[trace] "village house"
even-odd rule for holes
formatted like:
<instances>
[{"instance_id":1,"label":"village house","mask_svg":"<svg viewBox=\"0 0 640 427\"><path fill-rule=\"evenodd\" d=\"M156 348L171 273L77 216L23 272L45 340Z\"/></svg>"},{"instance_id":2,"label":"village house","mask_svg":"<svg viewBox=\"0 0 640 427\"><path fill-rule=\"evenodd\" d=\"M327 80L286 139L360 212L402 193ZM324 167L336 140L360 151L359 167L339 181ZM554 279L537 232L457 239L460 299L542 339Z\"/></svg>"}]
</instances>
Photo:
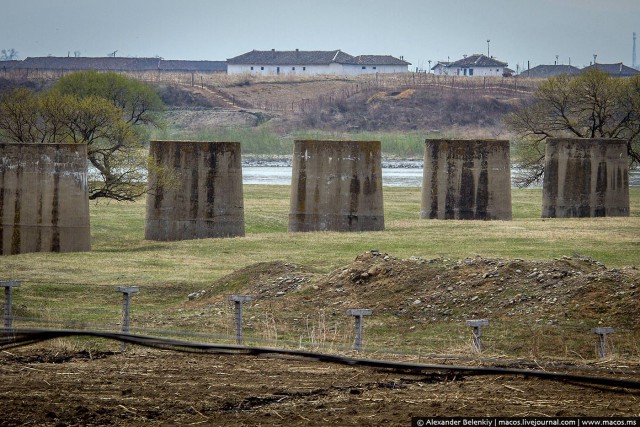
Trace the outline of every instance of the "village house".
<instances>
[{"instance_id":1,"label":"village house","mask_svg":"<svg viewBox=\"0 0 640 427\"><path fill-rule=\"evenodd\" d=\"M58 57L49 56L45 57L29 57L20 61L0 61L0 69L5 70L57 71L62 73L86 70L128 72L145 72L150 71L173 72L179 71L183 72L226 73L226 63L222 61L165 60L161 58L139 58L117 57Z\"/></svg>"},{"instance_id":2,"label":"village house","mask_svg":"<svg viewBox=\"0 0 640 427\"><path fill-rule=\"evenodd\" d=\"M579 68L569 65L561 65L556 64L552 65L539 65L529 69L522 71L519 75L524 77L541 78L548 78L564 74L567 75L575 75L580 74L581 70Z\"/></svg>"},{"instance_id":3,"label":"village house","mask_svg":"<svg viewBox=\"0 0 640 427\"><path fill-rule=\"evenodd\" d=\"M227 74L300 75L318 75L322 74L337 75L350 75L384 73L399 73L408 72L409 62L388 55L367 55L353 56L340 50L326 51L277 51L273 49L269 51L260 51L254 50L227 60Z\"/></svg>"},{"instance_id":4,"label":"village house","mask_svg":"<svg viewBox=\"0 0 640 427\"><path fill-rule=\"evenodd\" d=\"M620 63L608 64L595 63L581 69L584 71L592 69L596 69L604 72L608 74L613 77L631 77L640 74L640 71L633 68L625 65L621 62Z\"/></svg>"},{"instance_id":5,"label":"village house","mask_svg":"<svg viewBox=\"0 0 640 427\"><path fill-rule=\"evenodd\" d=\"M437 75L441 75L446 74L446 67L452 62L444 61L438 61L431 69L432 72Z\"/></svg>"},{"instance_id":6,"label":"village house","mask_svg":"<svg viewBox=\"0 0 640 427\"><path fill-rule=\"evenodd\" d=\"M444 62L439 62L431 69L435 74L442 75L467 76L502 76L507 72L513 71L507 68L507 63L495 59L482 54L473 54L475 55L466 56L462 59L450 63Z\"/></svg>"}]
</instances>

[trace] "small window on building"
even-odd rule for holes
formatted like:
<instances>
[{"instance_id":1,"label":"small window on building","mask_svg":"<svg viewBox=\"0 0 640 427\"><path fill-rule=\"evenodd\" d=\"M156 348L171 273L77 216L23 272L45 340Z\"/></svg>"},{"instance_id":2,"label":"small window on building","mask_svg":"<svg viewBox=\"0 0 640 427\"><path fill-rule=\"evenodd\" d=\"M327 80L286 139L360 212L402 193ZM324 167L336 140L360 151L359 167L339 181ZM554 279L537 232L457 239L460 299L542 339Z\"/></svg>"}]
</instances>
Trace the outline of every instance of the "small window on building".
<instances>
[{"instance_id":1,"label":"small window on building","mask_svg":"<svg viewBox=\"0 0 640 427\"><path fill-rule=\"evenodd\" d=\"M254 67L252 66L249 68L252 70L254 70Z\"/></svg>"},{"instance_id":2,"label":"small window on building","mask_svg":"<svg viewBox=\"0 0 640 427\"><path fill-rule=\"evenodd\" d=\"M306 71L306 67L303 67L302 70L305 71Z\"/></svg>"},{"instance_id":3,"label":"small window on building","mask_svg":"<svg viewBox=\"0 0 640 427\"><path fill-rule=\"evenodd\" d=\"M262 72L264 70L264 66L262 66L261 68Z\"/></svg>"},{"instance_id":4,"label":"small window on building","mask_svg":"<svg viewBox=\"0 0 640 427\"><path fill-rule=\"evenodd\" d=\"M366 70L366 66L362 66L363 71L365 68Z\"/></svg>"},{"instance_id":5,"label":"small window on building","mask_svg":"<svg viewBox=\"0 0 640 427\"><path fill-rule=\"evenodd\" d=\"M375 66L373 66L373 69L377 69L377 67Z\"/></svg>"},{"instance_id":6,"label":"small window on building","mask_svg":"<svg viewBox=\"0 0 640 427\"><path fill-rule=\"evenodd\" d=\"M292 67L292 70L295 71L295 67Z\"/></svg>"},{"instance_id":7,"label":"small window on building","mask_svg":"<svg viewBox=\"0 0 640 427\"><path fill-rule=\"evenodd\" d=\"M469 76L472 76L473 74L473 69L469 69Z\"/></svg>"}]
</instances>

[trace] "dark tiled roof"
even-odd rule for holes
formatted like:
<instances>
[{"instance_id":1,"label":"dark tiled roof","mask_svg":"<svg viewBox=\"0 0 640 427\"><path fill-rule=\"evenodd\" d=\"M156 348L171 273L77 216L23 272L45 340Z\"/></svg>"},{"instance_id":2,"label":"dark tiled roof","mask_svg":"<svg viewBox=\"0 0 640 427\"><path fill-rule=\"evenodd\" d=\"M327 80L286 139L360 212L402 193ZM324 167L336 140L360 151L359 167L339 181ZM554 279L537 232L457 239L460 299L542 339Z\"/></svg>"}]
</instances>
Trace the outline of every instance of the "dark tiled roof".
<instances>
[{"instance_id":1,"label":"dark tiled roof","mask_svg":"<svg viewBox=\"0 0 640 427\"><path fill-rule=\"evenodd\" d=\"M339 50L329 51L277 51L273 50L269 51L261 51L253 50L233 58L227 59L227 64L254 65L298 65L302 64L309 65L326 65L332 63L353 63L354 57L346 53Z\"/></svg>"},{"instance_id":2,"label":"dark tiled roof","mask_svg":"<svg viewBox=\"0 0 640 427\"><path fill-rule=\"evenodd\" d=\"M355 63L359 65L395 65L406 66L410 65L410 63L401 59L399 59L389 55L360 55L355 57Z\"/></svg>"},{"instance_id":3,"label":"dark tiled roof","mask_svg":"<svg viewBox=\"0 0 640 427\"><path fill-rule=\"evenodd\" d=\"M333 63L359 65L410 65L406 61L387 55L362 55L355 57L347 53L340 50L326 51L278 51L274 50L268 51L260 51L254 50L227 60L227 64L240 65L327 65Z\"/></svg>"},{"instance_id":4,"label":"dark tiled roof","mask_svg":"<svg viewBox=\"0 0 640 427\"><path fill-rule=\"evenodd\" d=\"M442 61L438 61L431 69L431 70L435 70L438 67L446 67L450 65L451 63L452 62Z\"/></svg>"},{"instance_id":5,"label":"dark tiled roof","mask_svg":"<svg viewBox=\"0 0 640 427\"><path fill-rule=\"evenodd\" d=\"M170 71L195 71L226 72L226 61L198 61L176 60L163 60L159 58L91 57L29 57L22 61L0 61L0 70L5 63L7 69L13 68L24 69L55 70L73 71L80 70L119 71L153 71L157 70Z\"/></svg>"},{"instance_id":6,"label":"dark tiled roof","mask_svg":"<svg viewBox=\"0 0 640 427\"><path fill-rule=\"evenodd\" d=\"M21 68L52 70L93 70L126 71L142 71L157 70L160 60L159 58L135 58L113 57L27 57L22 63Z\"/></svg>"},{"instance_id":7,"label":"dark tiled roof","mask_svg":"<svg viewBox=\"0 0 640 427\"><path fill-rule=\"evenodd\" d=\"M450 63L447 67L466 67L464 68L473 67L506 67L508 64L482 54L474 54L460 60Z\"/></svg>"},{"instance_id":8,"label":"dark tiled roof","mask_svg":"<svg viewBox=\"0 0 640 427\"><path fill-rule=\"evenodd\" d=\"M7 70L12 69L19 68L19 66L22 61L14 60L9 60L7 61L0 61L0 70Z\"/></svg>"},{"instance_id":9,"label":"dark tiled roof","mask_svg":"<svg viewBox=\"0 0 640 427\"><path fill-rule=\"evenodd\" d=\"M163 71L189 71L212 72L226 72L227 66L225 61L200 61L178 60L160 60L159 69Z\"/></svg>"},{"instance_id":10,"label":"dark tiled roof","mask_svg":"<svg viewBox=\"0 0 640 427\"><path fill-rule=\"evenodd\" d=\"M625 65L621 62L622 63L608 64L603 64L597 63L589 66L582 69L583 71L593 69L597 69L605 72L612 76L625 77L629 77L634 76L640 74L640 71Z\"/></svg>"},{"instance_id":11,"label":"dark tiled roof","mask_svg":"<svg viewBox=\"0 0 640 427\"><path fill-rule=\"evenodd\" d=\"M573 75L579 74L581 71L576 67L569 65L539 65L528 70L523 70L519 75L526 77L543 78L547 78L555 76L562 74Z\"/></svg>"}]
</instances>

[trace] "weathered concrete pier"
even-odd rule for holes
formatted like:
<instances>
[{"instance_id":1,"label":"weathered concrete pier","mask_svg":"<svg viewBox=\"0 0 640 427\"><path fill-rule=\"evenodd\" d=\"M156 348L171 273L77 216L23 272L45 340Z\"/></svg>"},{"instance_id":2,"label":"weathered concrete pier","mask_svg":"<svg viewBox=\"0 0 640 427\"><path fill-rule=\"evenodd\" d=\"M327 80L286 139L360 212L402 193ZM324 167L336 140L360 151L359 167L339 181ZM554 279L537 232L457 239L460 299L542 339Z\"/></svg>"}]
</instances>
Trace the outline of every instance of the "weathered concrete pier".
<instances>
[{"instance_id":1,"label":"weathered concrete pier","mask_svg":"<svg viewBox=\"0 0 640 427\"><path fill-rule=\"evenodd\" d=\"M509 140L426 140L425 145L421 212L423 219L507 220L512 220L510 163Z\"/></svg>"},{"instance_id":2,"label":"weathered concrete pier","mask_svg":"<svg viewBox=\"0 0 640 427\"><path fill-rule=\"evenodd\" d=\"M292 179L289 222L289 232L332 231L350 232L355 231L384 231L384 216L381 168L381 145L379 141L295 140L292 167Z\"/></svg>"},{"instance_id":3,"label":"weathered concrete pier","mask_svg":"<svg viewBox=\"0 0 640 427\"><path fill-rule=\"evenodd\" d=\"M90 251L91 246L87 170L87 147L83 144L48 144L0 143L0 247L3 255L8 255L35 252L73 252Z\"/></svg>"},{"instance_id":4,"label":"weathered concrete pier","mask_svg":"<svg viewBox=\"0 0 640 427\"><path fill-rule=\"evenodd\" d=\"M167 241L209 238L244 236L244 214L240 142L159 141L151 141L150 150L149 192L147 198L145 230L145 239Z\"/></svg>"},{"instance_id":5,"label":"weathered concrete pier","mask_svg":"<svg viewBox=\"0 0 640 427\"><path fill-rule=\"evenodd\" d=\"M549 138L546 145L543 187L542 218L598 217L613 216L629 216L629 165L626 141L614 139L589 139Z\"/></svg>"}]
</instances>

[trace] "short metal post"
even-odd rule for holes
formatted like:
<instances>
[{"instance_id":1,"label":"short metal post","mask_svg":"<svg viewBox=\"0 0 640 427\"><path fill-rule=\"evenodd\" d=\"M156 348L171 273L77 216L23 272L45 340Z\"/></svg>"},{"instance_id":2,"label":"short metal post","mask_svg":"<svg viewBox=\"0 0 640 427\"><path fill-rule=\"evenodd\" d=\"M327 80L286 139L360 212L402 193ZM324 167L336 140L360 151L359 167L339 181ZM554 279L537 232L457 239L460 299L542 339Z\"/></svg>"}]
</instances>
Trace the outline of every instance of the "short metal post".
<instances>
[{"instance_id":1,"label":"short metal post","mask_svg":"<svg viewBox=\"0 0 640 427\"><path fill-rule=\"evenodd\" d=\"M13 317L12 314L12 288L20 286L21 282L15 281L0 281L0 286L3 286L5 288L4 315L4 328L6 333L10 333L12 330Z\"/></svg>"},{"instance_id":2,"label":"short metal post","mask_svg":"<svg viewBox=\"0 0 640 427\"><path fill-rule=\"evenodd\" d=\"M472 346L474 350L479 353L482 352L481 333L482 335L482 326L487 326L489 323L489 321L485 319L478 320L467 320L467 325L473 328L472 337Z\"/></svg>"},{"instance_id":3,"label":"short metal post","mask_svg":"<svg viewBox=\"0 0 640 427\"><path fill-rule=\"evenodd\" d=\"M362 351L363 331L363 316L367 316L372 315L372 309L347 309L347 315L353 316L355 320L354 336L354 350L358 352Z\"/></svg>"},{"instance_id":4,"label":"short metal post","mask_svg":"<svg viewBox=\"0 0 640 427\"><path fill-rule=\"evenodd\" d=\"M123 294L123 308L122 329L122 333L128 334L130 330L130 310L131 294L139 292L139 287L133 286L131 287L118 287L115 289ZM127 345L124 341L121 345L121 352L125 352Z\"/></svg>"},{"instance_id":5,"label":"short metal post","mask_svg":"<svg viewBox=\"0 0 640 427\"><path fill-rule=\"evenodd\" d=\"M606 336L614 332L614 328L610 327L598 327L591 330L598 336L597 351L597 358L605 358L607 355L606 346L607 348L606 341Z\"/></svg>"},{"instance_id":6,"label":"short metal post","mask_svg":"<svg viewBox=\"0 0 640 427\"><path fill-rule=\"evenodd\" d=\"M239 345L243 345L242 305L245 302L251 301L252 297L249 295L233 295L229 297L230 301L234 302L235 310L235 321L236 343Z\"/></svg>"}]
</instances>

